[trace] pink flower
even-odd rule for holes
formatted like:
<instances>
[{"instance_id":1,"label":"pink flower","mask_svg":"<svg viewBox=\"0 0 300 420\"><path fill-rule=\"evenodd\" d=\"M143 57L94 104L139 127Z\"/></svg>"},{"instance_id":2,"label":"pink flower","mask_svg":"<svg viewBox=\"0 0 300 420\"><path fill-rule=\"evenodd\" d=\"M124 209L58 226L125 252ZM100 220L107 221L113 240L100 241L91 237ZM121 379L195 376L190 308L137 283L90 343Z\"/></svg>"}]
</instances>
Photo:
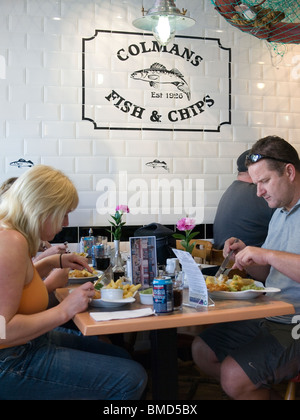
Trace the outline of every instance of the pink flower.
<instances>
[{"instance_id":1,"label":"pink flower","mask_svg":"<svg viewBox=\"0 0 300 420\"><path fill-rule=\"evenodd\" d=\"M181 231L193 230L196 225L195 220L192 218L181 218L177 223L177 229Z\"/></svg>"},{"instance_id":2,"label":"pink flower","mask_svg":"<svg viewBox=\"0 0 300 420\"><path fill-rule=\"evenodd\" d=\"M117 211L124 213L129 213L130 211L127 205L118 205L116 208L116 212L119 212Z\"/></svg>"}]
</instances>

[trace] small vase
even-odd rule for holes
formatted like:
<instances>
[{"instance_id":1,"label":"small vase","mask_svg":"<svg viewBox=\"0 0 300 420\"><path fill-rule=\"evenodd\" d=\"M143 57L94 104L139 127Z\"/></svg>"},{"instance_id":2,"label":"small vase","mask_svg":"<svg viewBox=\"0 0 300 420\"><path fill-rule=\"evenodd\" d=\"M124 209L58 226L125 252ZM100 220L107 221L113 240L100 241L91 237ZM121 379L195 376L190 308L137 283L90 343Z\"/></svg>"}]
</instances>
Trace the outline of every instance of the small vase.
<instances>
[{"instance_id":1,"label":"small vase","mask_svg":"<svg viewBox=\"0 0 300 420\"><path fill-rule=\"evenodd\" d=\"M118 280L121 277L125 275L125 271L123 265L123 263L120 251L120 240L114 240L115 252L115 257L114 266L112 270L113 271L113 275L114 281Z\"/></svg>"}]
</instances>

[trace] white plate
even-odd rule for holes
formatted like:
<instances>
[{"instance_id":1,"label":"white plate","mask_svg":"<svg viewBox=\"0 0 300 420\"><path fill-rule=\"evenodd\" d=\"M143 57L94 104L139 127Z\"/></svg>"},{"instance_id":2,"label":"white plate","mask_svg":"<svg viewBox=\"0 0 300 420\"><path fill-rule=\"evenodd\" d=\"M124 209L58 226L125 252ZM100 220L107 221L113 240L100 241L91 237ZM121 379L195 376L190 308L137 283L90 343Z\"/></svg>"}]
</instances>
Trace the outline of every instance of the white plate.
<instances>
[{"instance_id":1,"label":"white plate","mask_svg":"<svg viewBox=\"0 0 300 420\"><path fill-rule=\"evenodd\" d=\"M94 299L90 302L90 306L96 307L115 308L119 307L135 302L135 298L131 297L123 299L115 300Z\"/></svg>"},{"instance_id":2,"label":"white plate","mask_svg":"<svg viewBox=\"0 0 300 420\"><path fill-rule=\"evenodd\" d=\"M99 276L104 272L100 271L97 271L95 275L88 277L69 277L69 281L68 279L69 284L82 284L89 281L93 282L99 278Z\"/></svg>"},{"instance_id":3,"label":"white plate","mask_svg":"<svg viewBox=\"0 0 300 420\"><path fill-rule=\"evenodd\" d=\"M261 290L249 290L234 292L223 291L219 291L209 292L209 295L211 298L227 300L241 300L254 299L262 295L262 294L271 293L277 293L281 291L281 289L269 287L268 287ZM259 287L263 287L263 283L255 281L255 285Z\"/></svg>"}]
</instances>

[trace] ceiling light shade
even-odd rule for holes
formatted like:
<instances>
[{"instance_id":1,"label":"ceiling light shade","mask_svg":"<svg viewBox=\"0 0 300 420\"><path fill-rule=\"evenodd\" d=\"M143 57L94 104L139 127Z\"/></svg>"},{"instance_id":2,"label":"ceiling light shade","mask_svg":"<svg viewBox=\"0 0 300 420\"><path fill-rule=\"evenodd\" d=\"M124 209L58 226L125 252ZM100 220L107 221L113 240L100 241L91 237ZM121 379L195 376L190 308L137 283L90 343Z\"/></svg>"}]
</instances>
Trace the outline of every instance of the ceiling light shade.
<instances>
[{"instance_id":1,"label":"ceiling light shade","mask_svg":"<svg viewBox=\"0 0 300 420\"><path fill-rule=\"evenodd\" d=\"M144 16L133 21L132 24L139 29L153 32L154 36L161 45L167 45L175 36L176 31L187 29L195 24L195 20L185 15L187 10L180 11L176 6L174 0L156 0L154 5L147 12Z\"/></svg>"}]
</instances>

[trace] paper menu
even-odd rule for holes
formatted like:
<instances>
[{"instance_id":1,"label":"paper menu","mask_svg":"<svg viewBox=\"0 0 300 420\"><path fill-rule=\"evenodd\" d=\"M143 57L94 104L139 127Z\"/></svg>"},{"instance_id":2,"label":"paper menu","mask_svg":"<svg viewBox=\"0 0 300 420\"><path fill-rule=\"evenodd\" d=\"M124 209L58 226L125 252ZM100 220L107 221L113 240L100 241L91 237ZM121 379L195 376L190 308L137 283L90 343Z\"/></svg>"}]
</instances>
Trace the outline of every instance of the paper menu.
<instances>
[{"instance_id":1,"label":"paper menu","mask_svg":"<svg viewBox=\"0 0 300 420\"><path fill-rule=\"evenodd\" d=\"M200 305L204 306L208 306L208 294L206 285L205 280L202 273L197 264L189 252L176 249L173 249L173 251L182 266L183 271L187 277L189 286L189 304L196 307Z\"/></svg>"}]
</instances>

